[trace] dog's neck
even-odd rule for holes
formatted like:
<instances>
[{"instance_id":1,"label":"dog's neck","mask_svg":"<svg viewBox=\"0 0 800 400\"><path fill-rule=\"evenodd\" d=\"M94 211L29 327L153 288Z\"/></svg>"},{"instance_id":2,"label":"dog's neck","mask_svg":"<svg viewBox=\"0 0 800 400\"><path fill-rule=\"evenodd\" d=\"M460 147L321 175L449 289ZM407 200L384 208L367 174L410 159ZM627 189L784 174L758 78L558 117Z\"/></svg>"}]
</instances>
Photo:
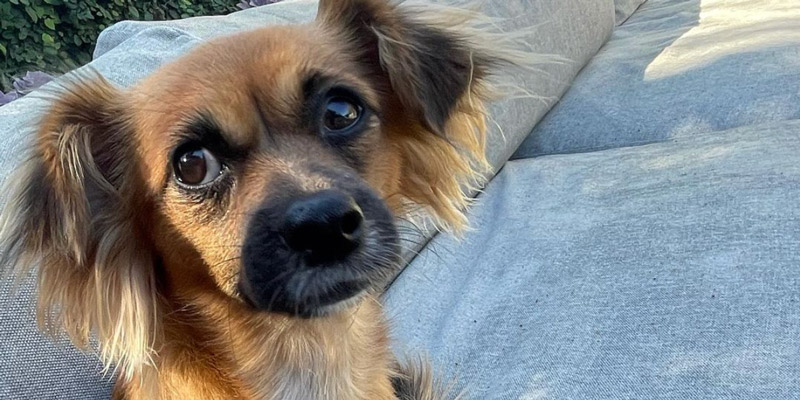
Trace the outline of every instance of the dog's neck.
<instances>
[{"instance_id":1,"label":"dog's neck","mask_svg":"<svg viewBox=\"0 0 800 400\"><path fill-rule=\"evenodd\" d=\"M215 296L197 296L188 304L175 304L174 313L165 319L163 337L155 361L155 368L147 368L129 383L120 384L118 392L127 393L121 398L153 398L153 394L160 393L161 397L176 398L313 399L395 399L390 379L392 360L386 327L377 301L370 297L352 310L324 317L305 319L254 312L248 308L229 299Z\"/></svg>"}]
</instances>

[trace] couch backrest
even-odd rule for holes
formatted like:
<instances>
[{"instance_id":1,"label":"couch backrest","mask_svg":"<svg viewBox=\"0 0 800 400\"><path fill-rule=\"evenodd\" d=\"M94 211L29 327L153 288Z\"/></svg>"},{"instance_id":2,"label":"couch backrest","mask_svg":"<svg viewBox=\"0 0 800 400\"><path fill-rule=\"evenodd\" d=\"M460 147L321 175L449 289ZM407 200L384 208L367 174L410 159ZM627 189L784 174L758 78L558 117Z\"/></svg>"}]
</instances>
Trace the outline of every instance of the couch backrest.
<instances>
[{"instance_id":1,"label":"couch backrest","mask_svg":"<svg viewBox=\"0 0 800 400\"><path fill-rule=\"evenodd\" d=\"M646 0L614 0L615 6L615 17L616 25L620 25L624 23Z\"/></svg>"}]
</instances>

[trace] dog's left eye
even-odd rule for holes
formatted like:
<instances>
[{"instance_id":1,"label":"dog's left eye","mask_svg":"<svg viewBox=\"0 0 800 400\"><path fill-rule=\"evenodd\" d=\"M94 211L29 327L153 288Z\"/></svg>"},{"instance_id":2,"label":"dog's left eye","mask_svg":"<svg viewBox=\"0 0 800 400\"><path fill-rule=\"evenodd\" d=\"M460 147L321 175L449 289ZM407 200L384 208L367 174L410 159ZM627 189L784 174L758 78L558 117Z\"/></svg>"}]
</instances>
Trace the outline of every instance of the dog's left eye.
<instances>
[{"instance_id":1,"label":"dog's left eye","mask_svg":"<svg viewBox=\"0 0 800 400\"><path fill-rule=\"evenodd\" d=\"M347 139L357 132L361 122L365 113L365 108L355 95L341 91L335 91L328 94L321 112L321 134L327 139L331 141L336 142Z\"/></svg>"},{"instance_id":2,"label":"dog's left eye","mask_svg":"<svg viewBox=\"0 0 800 400\"><path fill-rule=\"evenodd\" d=\"M220 176L223 167L217 158L207 149L200 147L188 145L178 149L175 154L174 165L175 176L180 183L191 186L201 186L210 183Z\"/></svg>"}]
</instances>

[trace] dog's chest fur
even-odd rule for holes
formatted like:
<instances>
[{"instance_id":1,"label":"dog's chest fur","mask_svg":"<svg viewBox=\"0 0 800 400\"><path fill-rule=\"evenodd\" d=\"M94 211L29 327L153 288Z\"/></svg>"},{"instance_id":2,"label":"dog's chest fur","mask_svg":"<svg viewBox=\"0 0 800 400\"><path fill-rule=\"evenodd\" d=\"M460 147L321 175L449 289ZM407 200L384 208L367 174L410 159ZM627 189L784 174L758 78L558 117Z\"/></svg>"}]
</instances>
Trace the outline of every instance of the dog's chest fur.
<instances>
[{"instance_id":1,"label":"dog's chest fur","mask_svg":"<svg viewBox=\"0 0 800 400\"><path fill-rule=\"evenodd\" d=\"M195 324L176 323L165 332L165 341L186 344L161 355L156 361L156 368L148 367L129 384L116 387L115 399L152 399L157 392L162 399L200 398L205 399L296 399L300 400L351 399L396 399L391 382L392 357L389 350L385 324L374 301L367 301L352 314L331 317L324 323L313 319L300 321L291 319L275 323L274 318L262 321L236 314L235 309L226 307L194 316ZM230 330L209 331L204 328L209 326L231 327ZM224 318L228 323L209 323L217 318ZM249 332L236 335L232 332Z\"/></svg>"}]
</instances>

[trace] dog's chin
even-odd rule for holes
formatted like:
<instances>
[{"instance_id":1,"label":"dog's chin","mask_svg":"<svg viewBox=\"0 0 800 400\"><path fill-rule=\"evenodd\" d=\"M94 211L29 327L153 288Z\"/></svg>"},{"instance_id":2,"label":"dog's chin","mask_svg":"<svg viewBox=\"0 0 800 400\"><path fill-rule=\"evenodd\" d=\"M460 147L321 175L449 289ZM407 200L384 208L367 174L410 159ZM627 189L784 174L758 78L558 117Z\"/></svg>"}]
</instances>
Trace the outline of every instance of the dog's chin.
<instances>
[{"instance_id":1,"label":"dog's chin","mask_svg":"<svg viewBox=\"0 0 800 400\"><path fill-rule=\"evenodd\" d=\"M309 307L308 306L304 307L303 312L297 314L296 316L303 318L319 318L349 312L357 307L365 298L367 294L367 290L363 289L345 299L331 302L326 304L319 303Z\"/></svg>"},{"instance_id":2,"label":"dog's chin","mask_svg":"<svg viewBox=\"0 0 800 400\"><path fill-rule=\"evenodd\" d=\"M349 278L338 280L330 279L331 271L342 267L329 267L328 271L313 269L308 269L296 272L279 288L275 288L276 292L269 297L255 298L246 290L240 289L241 296L246 303L259 312L281 313L300 318L315 318L328 316L348 311L357 306L365 297L371 285L368 279ZM339 273L338 275L352 275Z\"/></svg>"},{"instance_id":3,"label":"dog's chin","mask_svg":"<svg viewBox=\"0 0 800 400\"><path fill-rule=\"evenodd\" d=\"M368 277L354 277L351 271L344 272L340 271L322 270L317 267L313 269L308 269L298 273L287 282L287 294L283 311L302 318L322 317L344 311L356 305L362 298L370 286ZM324 267L320 268L342 269L347 267Z\"/></svg>"}]
</instances>

